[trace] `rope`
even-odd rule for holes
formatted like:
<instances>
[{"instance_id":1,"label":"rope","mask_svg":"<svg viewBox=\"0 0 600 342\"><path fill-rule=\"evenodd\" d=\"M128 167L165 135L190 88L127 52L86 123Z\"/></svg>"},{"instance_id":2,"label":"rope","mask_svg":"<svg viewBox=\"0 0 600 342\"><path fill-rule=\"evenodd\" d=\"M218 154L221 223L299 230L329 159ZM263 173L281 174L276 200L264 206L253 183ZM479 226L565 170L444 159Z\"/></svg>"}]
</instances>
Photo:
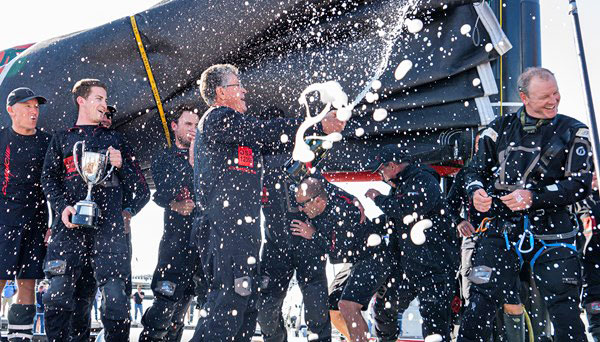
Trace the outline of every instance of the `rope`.
<instances>
[{"instance_id":1,"label":"rope","mask_svg":"<svg viewBox=\"0 0 600 342\"><path fill-rule=\"evenodd\" d=\"M534 342L534 334L531 319L527 311L526 310L524 304L523 307L523 311L525 318L526 323L528 332L528 339L530 342Z\"/></svg>"},{"instance_id":2,"label":"rope","mask_svg":"<svg viewBox=\"0 0 600 342\"><path fill-rule=\"evenodd\" d=\"M168 147L171 147L171 140L169 131L166 120L164 111L160 97L157 87L149 62L145 49L143 45L137 25L136 21L135 16L131 16L130 19L132 28L143 63L148 76L148 80L151 86L154 97L159 113L167 142Z\"/></svg>"}]
</instances>

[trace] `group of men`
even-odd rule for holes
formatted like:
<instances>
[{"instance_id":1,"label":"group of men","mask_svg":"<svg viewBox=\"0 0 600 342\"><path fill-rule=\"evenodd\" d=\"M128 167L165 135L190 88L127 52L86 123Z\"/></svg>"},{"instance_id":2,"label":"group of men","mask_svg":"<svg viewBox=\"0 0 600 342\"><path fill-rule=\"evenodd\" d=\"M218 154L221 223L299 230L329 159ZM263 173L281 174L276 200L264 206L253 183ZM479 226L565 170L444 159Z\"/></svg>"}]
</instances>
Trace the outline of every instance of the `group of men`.
<instances>
[{"instance_id":1,"label":"group of men","mask_svg":"<svg viewBox=\"0 0 600 342\"><path fill-rule=\"evenodd\" d=\"M246 114L245 91L235 66L219 63L202 72L199 91L210 109L201 115L193 106L180 106L172 112L173 147L156 152L150 168L156 190L153 200L164 209L164 232L160 245L158 262L151 284L155 302L143 314L140 341L180 341L186 313L194 295L202 308L192 341L250 341L259 322L265 342L288 340L281 309L294 272L304 298L305 316L311 341L331 341L331 323L352 341L367 341L370 334L361 314L373 299L376 333L380 341L395 341L399 333L397 317L418 296L424 336L431 340L450 341L457 270L463 275L463 297L467 300L458 334L458 341L485 341L491 336L497 311L503 309L505 333L509 341L523 341L525 332L519 277L521 266L527 262L547 308L556 340L585 340L584 326L579 318L582 281L587 279L586 306L592 329L598 329L600 308L595 279L600 278L593 261L597 243L589 233L583 260L577 240L579 215L584 211L590 232L596 232L592 188L593 166L587 128L578 121L556 113L560 98L554 74L543 68L529 68L518 79L523 106L517 113L500 117L480 133L479 150L459 173L447 198L440 187L439 176L431 167L420 165L414 146L386 145L377 151L367 169L378 174L391 188L389 195L372 189L365 194L384 214L368 221L359 200L331 184L317 170L297 183L282 170L294 147L280 137L294 135L302 120L286 117L274 109L260 115ZM9 279L18 279L20 292L9 314L9 340L31 340L34 310L35 279L48 278L50 286L43 297L48 341L86 341L90 335L90 311L98 287L102 294L102 319L106 341L129 341L131 280L131 244L129 222L151 198L138 164L121 135L110 128L115 109L107 104L107 86L97 79L78 80L72 91L78 115L72 128L50 135L36 128L40 108L47 100L25 87L13 90L6 101L12 124L0 132L0 147L5 153L0 200L0 287ZM112 173L91 191L100 213L94 226L73 224L76 203L86 197L86 184L78 173L74 145L85 140L86 150L107 154ZM346 124L332 110L314 130L326 134L344 131ZM328 290L325 268L327 262L345 265ZM48 206L55 213L47 248ZM264 215L265 243L261 236L261 209ZM462 255L459 234L464 237Z\"/></svg>"}]
</instances>

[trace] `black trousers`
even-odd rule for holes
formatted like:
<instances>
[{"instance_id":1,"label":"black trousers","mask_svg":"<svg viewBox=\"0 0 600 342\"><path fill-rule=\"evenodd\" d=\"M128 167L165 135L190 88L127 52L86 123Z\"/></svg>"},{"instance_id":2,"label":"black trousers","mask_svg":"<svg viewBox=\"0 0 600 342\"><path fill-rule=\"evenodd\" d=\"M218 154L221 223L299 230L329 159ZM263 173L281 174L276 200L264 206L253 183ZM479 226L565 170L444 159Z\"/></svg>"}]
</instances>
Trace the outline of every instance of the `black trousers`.
<instances>
[{"instance_id":1,"label":"black trousers","mask_svg":"<svg viewBox=\"0 0 600 342\"><path fill-rule=\"evenodd\" d=\"M403 277L401 272L395 272L395 276L388 279L386 288L377 295L374 308L375 312L375 322L377 337L384 342L395 342L399 333L398 320L398 314L404 312L413 300L418 297L421 317L423 321L422 330L424 337L437 334L441 336L443 341L450 341L451 321L451 302L455 293L454 274L430 274L424 277Z\"/></svg>"},{"instance_id":2,"label":"black trousers","mask_svg":"<svg viewBox=\"0 0 600 342\"><path fill-rule=\"evenodd\" d=\"M79 229L72 229L69 233L56 236L49 246L45 261L45 273L50 282L49 290L42 296L46 307L45 319L46 323L46 332L49 341L66 341L70 338L84 340L89 334L89 326L92 303L98 284L103 294L102 316L106 342L126 341L129 337L129 298L127 294L127 284L130 274L129 254L127 240L124 235L106 236Z\"/></svg>"},{"instance_id":3,"label":"black trousers","mask_svg":"<svg viewBox=\"0 0 600 342\"><path fill-rule=\"evenodd\" d=\"M159 267L154 273L151 285L155 296L153 303L146 311L142 318L142 324L144 328L140 336L140 341L167 341L174 342L181 338L179 330L184 328L183 319L195 293L196 284L194 280L203 278L197 253L191 253L189 260L183 260L186 264L173 267L178 272L170 272Z\"/></svg>"},{"instance_id":4,"label":"black trousers","mask_svg":"<svg viewBox=\"0 0 600 342\"><path fill-rule=\"evenodd\" d=\"M588 331L592 336L596 342L600 341L600 265L600 239L598 235L594 235L587 247L586 254L583 258L583 278L584 282L583 295L583 303L589 324Z\"/></svg>"},{"instance_id":5,"label":"black trousers","mask_svg":"<svg viewBox=\"0 0 600 342\"><path fill-rule=\"evenodd\" d=\"M486 341L491 333L491 323L495 316L497 311L504 302L519 275L520 263L519 259L513 248L507 249L505 239L501 236L486 236L478 242L473 259L473 269L471 273L473 284L471 288L471 301L464 314L457 341ZM581 265L578 255L567 248L562 247L549 250L536 260L533 269L534 278L542 296L545 300L555 331L554 341L587 341L583 324L580 318L579 299L581 272ZM523 255L524 262L529 262L537 250L542 247L540 243L536 243L532 252ZM556 241L560 242L571 243L574 241Z\"/></svg>"},{"instance_id":6,"label":"black trousers","mask_svg":"<svg viewBox=\"0 0 600 342\"><path fill-rule=\"evenodd\" d=\"M242 240L238 239L235 243L227 242L220 243L210 242L201 255L202 265L209 287L205 304L201 310L200 315L192 341L196 342L201 341L250 341L255 331L257 318L256 303L258 299L258 288L259 284L257 275L258 263L257 257L260 246L249 243L245 245Z\"/></svg>"},{"instance_id":7,"label":"black trousers","mask_svg":"<svg viewBox=\"0 0 600 342\"><path fill-rule=\"evenodd\" d=\"M331 326L328 308L328 294L326 272L325 268L326 260L316 251L306 250L302 251L290 248L280 248L277 243L272 240L268 240L264 246L261 261L261 275L268 280L267 286L261 290L257 307L258 311L258 320L265 342L276 342L287 341L287 333L282 315L282 305L287 293L290 281L295 271L297 280L303 296L304 302L306 324L310 332L319 336L315 341L331 341Z\"/></svg>"}]
</instances>

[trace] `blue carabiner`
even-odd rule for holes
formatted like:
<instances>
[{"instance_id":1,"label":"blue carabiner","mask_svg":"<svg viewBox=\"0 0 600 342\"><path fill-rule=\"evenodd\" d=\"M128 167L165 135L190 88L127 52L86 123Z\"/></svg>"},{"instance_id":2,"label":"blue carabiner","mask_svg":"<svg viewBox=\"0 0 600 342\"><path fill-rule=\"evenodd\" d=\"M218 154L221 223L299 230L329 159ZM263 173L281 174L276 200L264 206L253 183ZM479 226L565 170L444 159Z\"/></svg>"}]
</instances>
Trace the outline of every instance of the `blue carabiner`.
<instances>
[{"instance_id":1,"label":"blue carabiner","mask_svg":"<svg viewBox=\"0 0 600 342\"><path fill-rule=\"evenodd\" d=\"M519 240L518 249L520 252L525 254L530 252L533 251L534 247L534 234L530 231L529 226L530 226L529 221L528 215L524 215L524 230L523 234ZM525 250L522 249L524 243L527 236L528 234L529 238L529 249Z\"/></svg>"}]
</instances>

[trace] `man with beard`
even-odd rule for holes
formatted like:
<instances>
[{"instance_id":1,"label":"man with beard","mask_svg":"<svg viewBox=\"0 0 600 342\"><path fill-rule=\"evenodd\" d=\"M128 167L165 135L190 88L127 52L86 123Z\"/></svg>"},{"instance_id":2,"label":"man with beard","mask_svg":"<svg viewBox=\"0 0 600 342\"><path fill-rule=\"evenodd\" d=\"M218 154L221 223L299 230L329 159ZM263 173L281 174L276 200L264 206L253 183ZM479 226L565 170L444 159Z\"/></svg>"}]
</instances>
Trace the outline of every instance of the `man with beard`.
<instances>
[{"instance_id":1,"label":"man with beard","mask_svg":"<svg viewBox=\"0 0 600 342\"><path fill-rule=\"evenodd\" d=\"M140 336L140 341L180 341L184 325L184 316L194 294L194 275L199 271L199 261L198 250L189 243L194 215L197 209L194 201L192 156L190 156L190 146L195 136L199 119L197 111L188 106L180 106L175 111L175 119L170 123L175 139L173 147L157 152L152 161L151 170L156 188L153 201L164 208L164 230L159 249L158 263L152 279L151 287L155 295L153 304L147 310L142 318L144 329Z\"/></svg>"}]
</instances>

